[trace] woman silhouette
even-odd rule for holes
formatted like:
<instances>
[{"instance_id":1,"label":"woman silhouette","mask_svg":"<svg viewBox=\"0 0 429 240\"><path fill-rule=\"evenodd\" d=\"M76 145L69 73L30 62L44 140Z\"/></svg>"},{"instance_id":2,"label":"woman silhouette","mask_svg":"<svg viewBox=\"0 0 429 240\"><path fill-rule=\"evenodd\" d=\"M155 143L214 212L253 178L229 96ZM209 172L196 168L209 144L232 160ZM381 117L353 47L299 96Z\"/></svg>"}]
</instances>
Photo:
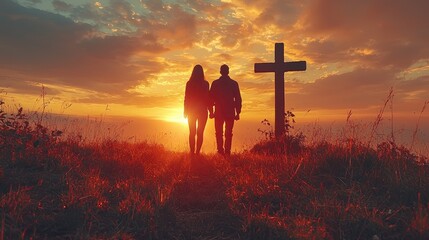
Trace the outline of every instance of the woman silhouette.
<instances>
[{"instance_id":1,"label":"woman silhouette","mask_svg":"<svg viewBox=\"0 0 429 240\"><path fill-rule=\"evenodd\" d=\"M203 135L208 116L209 104L209 83L205 80L204 75L203 69L201 65L196 65L193 69L192 73L189 80L186 84L185 96L184 103L184 116L188 119L189 133L189 139L190 153L193 154L195 153L199 155L203 141ZM197 135L197 139L196 150L195 148L195 135Z\"/></svg>"}]
</instances>

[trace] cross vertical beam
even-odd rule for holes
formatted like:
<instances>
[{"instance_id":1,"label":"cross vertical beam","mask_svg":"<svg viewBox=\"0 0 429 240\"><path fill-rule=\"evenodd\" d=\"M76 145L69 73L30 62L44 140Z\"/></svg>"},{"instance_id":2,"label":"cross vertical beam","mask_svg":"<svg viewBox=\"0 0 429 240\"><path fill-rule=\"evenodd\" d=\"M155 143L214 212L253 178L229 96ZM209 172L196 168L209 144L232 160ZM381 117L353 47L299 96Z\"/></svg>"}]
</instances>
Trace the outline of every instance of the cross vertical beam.
<instances>
[{"instance_id":1,"label":"cross vertical beam","mask_svg":"<svg viewBox=\"0 0 429 240\"><path fill-rule=\"evenodd\" d=\"M278 138L284 134L285 128L285 124L284 120L285 114L285 96L284 91L285 87L284 80L284 71L276 68L275 71L275 137ZM284 64L284 43L275 43L275 63L277 67L281 64Z\"/></svg>"},{"instance_id":2,"label":"cross vertical beam","mask_svg":"<svg viewBox=\"0 0 429 240\"><path fill-rule=\"evenodd\" d=\"M284 83L284 73L290 71L306 71L306 61L284 62L284 43L275 43L275 63L255 63L254 68L255 73L264 72L275 72L275 136L277 139L285 134L285 123L284 119L285 115L285 106Z\"/></svg>"}]
</instances>

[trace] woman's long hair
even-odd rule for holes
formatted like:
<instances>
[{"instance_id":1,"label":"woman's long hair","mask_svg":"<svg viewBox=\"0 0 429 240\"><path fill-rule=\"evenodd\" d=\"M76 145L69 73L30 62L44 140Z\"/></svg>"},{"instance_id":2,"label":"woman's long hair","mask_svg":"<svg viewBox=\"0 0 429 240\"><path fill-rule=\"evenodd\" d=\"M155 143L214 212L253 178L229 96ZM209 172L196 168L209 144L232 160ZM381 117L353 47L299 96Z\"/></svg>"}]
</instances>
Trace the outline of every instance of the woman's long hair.
<instances>
[{"instance_id":1,"label":"woman's long hair","mask_svg":"<svg viewBox=\"0 0 429 240\"><path fill-rule=\"evenodd\" d=\"M203 69L201 65L195 65L194 67L191 75L189 81L203 81L205 80L204 73Z\"/></svg>"}]
</instances>

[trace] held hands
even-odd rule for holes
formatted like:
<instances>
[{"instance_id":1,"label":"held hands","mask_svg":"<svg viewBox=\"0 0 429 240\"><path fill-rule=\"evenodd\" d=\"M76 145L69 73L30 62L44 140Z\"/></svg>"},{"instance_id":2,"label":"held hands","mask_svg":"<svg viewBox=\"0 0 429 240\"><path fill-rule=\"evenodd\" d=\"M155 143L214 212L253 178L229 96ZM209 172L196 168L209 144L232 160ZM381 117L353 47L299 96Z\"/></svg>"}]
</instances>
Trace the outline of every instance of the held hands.
<instances>
[{"instance_id":1,"label":"held hands","mask_svg":"<svg viewBox=\"0 0 429 240\"><path fill-rule=\"evenodd\" d=\"M234 120L240 120L240 116L241 115L237 114L234 116ZM209 113L209 118L212 119L216 116L215 115L214 113Z\"/></svg>"}]
</instances>

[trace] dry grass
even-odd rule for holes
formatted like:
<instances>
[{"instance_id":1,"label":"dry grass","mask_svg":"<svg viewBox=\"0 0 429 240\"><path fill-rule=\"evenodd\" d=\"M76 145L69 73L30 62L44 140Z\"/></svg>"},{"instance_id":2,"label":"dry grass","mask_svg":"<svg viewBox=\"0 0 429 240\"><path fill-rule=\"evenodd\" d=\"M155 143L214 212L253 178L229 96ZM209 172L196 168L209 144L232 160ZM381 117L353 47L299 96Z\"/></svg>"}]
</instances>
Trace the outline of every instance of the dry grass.
<instances>
[{"instance_id":1,"label":"dry grass","mask_svg":"<svg viewBox=\"0 0 429 240\"><path fill-rule=\"evenodd\" d=\"M322 141L306 143L304 135L290 135L280 141L268 140L255 146L252 151L233 155L228 159L215 155L190 156L186 154L169 152L161 146L144 143L129 143L110 140L88 143L75 138L63 139L61 132L30 123L20 110L15 116L0 111L0 239L429 239L429 180L427 158L418 157L405 148L396 145L391 141L379 143L374 148L366 142L356 141L353 131L346 135L346 140L333 143Z\"/></svg>"}]
</instances>

